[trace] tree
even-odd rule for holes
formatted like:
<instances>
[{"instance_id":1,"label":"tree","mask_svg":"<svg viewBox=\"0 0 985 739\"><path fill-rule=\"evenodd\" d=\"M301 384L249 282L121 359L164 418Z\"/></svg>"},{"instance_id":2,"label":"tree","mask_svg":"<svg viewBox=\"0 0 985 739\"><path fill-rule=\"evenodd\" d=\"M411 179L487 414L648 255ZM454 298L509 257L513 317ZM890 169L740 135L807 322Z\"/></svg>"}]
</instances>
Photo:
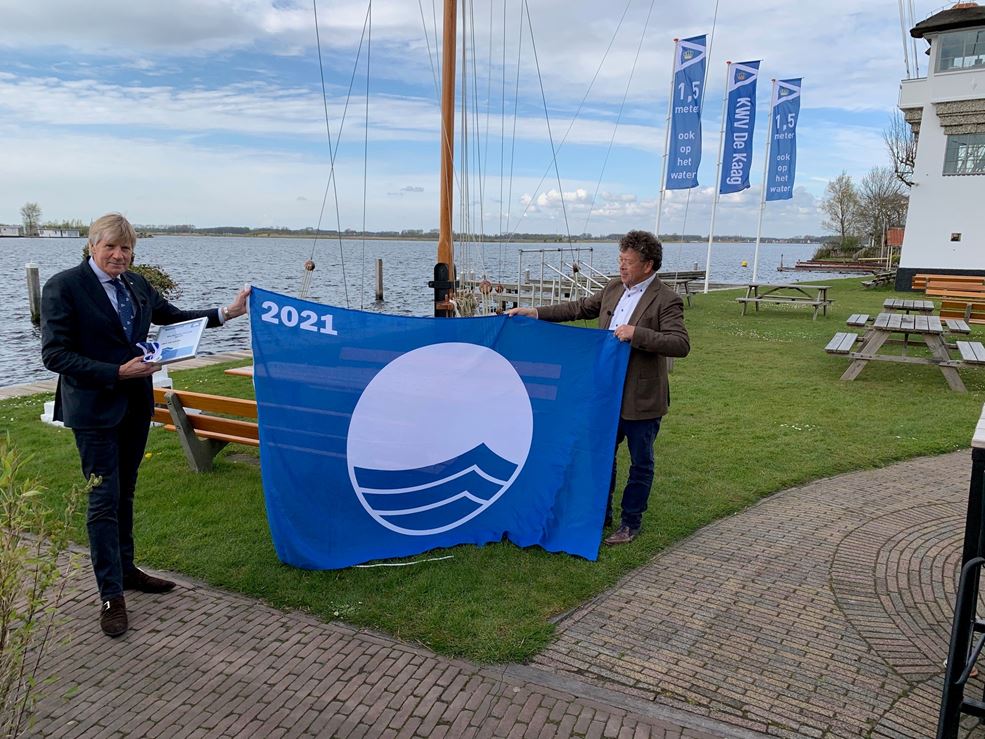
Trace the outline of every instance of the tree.
<instances>
[{"instance_id":1,"label":"tree","mask_svg":"<svg viewBox=\"0 0 985 739\"><path fill-rule=\"evenodd\" d=\"M41 208L37 203L31 202L27 202L20 210L25 231L25 236L36 236L41 222Z\"/></svg>"},{"instance_id":2,"label":"tree","mask_svg":"<svg viewBox=\"0 0 985 739\"><path fill-rule=\"evenodd\" d=\"M891 118L889 124L882 134L893 163L894 176L906 187L911 187L914 183L913 175L917 145L917 139L911 127L898 109Z\"/></svg>"},{"instance_id":3,"label":"tree","mask_svg":"<svg viewBox=\"0 0 985 739\"><path fill-rule=\"evenodd\" d=\"M908 202L908 198L897 172L888 167L874 167L864 177L858 190L859 200L858 220L862 233L870 239L872 244L882 246L883 238L887 227L905 224Z\"/></svg>"},{"instance_id":4,"label":"tree","mask_svg":"<svg viewBox=\"0 0 985 739\"><path fill-rule=\"evenodd\" d=\"M844 171L839 176L829 182L826 188L825 195L821 203L821 210L827 217L823 224L824 228L838 235L841 250L852 248L854 244L859 212L860 198L856 187L848 173Z\"/></svg>"}]
</instances>

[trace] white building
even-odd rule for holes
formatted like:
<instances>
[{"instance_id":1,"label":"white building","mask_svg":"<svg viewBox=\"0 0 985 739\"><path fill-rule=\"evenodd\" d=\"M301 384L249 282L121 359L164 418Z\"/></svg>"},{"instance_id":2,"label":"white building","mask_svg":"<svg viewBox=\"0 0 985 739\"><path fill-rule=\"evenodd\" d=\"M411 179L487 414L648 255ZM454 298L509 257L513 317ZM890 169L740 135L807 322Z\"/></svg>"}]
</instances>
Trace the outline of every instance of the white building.
<instances>
[{"instance_id":1,"label":"white building","mask_svg":"<svg viewBox=\"0 0 985 739\"><path fill-rule=\"evenodd\" d=\"M21 230L19 226L4 225L0 225L0 237L17 237L21 235Z\"/></svg>"},{"instance_id":2,"label":"white building","mask_svg":"<svg viewBox=\"0 0 985 739\"><path fill-rule=\"evenodd\" d=\"M38 236L42 238L80 238L80 231L76 229L49 229L43 228L38 230Z\"/></svg>"},{"instance_id":3,"label":"white building","mask_svg":"<svg viewBox=\"0 0 985 739\"><path fill-rule=\"evenodd\" d=\"M985 75L985 8L971 2L959 3L920 22L910 32L914 38L922 38L930 44L927 77L904 80L901 85L899 106L917 137L917 147L907 220L896 285L898 289L909 289L914 273L985 274Z\"/></svg>"}]
</instances>

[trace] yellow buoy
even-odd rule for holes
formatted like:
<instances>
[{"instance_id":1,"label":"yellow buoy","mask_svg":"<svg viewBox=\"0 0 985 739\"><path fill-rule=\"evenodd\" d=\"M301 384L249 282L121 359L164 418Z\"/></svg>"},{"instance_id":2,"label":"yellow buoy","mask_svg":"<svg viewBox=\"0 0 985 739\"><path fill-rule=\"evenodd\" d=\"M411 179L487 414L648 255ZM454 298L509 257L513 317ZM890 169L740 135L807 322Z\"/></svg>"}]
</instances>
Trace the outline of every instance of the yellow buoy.
<instances>
[{"instance_id":1,"label":"yellow buoy","mask_svg":"<svg viewBox=\"0 0 985 739\"><path fill-rule=\"evenodd\" d=\"M748 265L747 261L743 260L741 263L741 267L745 269Z\"/></svg>"}]
</instances>

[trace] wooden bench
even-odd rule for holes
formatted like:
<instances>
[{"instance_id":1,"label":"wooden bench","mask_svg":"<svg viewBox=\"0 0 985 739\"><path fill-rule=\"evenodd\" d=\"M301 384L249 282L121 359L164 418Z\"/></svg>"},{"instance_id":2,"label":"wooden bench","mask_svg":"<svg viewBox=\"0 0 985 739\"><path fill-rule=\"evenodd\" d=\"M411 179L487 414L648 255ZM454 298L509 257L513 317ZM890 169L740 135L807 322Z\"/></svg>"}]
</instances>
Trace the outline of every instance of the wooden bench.
<instances>
[{"instance_id":1,"label":"wooden bench","mask_svg":"<svg viewBox=\"0 0 985 739\"><path fill-rule=\"evenodd\" d=\"M858 339L858 333L839 332L835 334L829 343L825 347L825 352L836 354L847 354L852 351L853 346Z\"/></svg>"},{"instance_id":2,"label":"wooden bench","mask_svg":"<svg viewBox=\"0 0 985 739\"><path fill-rule=\"evenodd\" d=\"M985 324L985 297L979 301L965 298L941 298L940 319L954 318L962 319L967 323Z\"/></svg>"},{"instance_id":3,"label":"wooden bench","mask_svg":"<svg viewBox=\"0 0 985 739\"><path fill-rule=\"evenodd\" d=\"M871 278L862 282L863 287L870 288L893 282L895 282L896 276L896 270L892 270L873 274Z\"/></svg>"},{"instance_id":4,"label":"wooden bench","mask_svg":"<svg viewBox=\"0 0 985 739\"><path fill-rule=\"evenodd\" d=\"M864 327L867 323L869 318L869 314L853 314L847 319L846 324L850 326L857 326Z\"/></svg>"},{"instance_id":5,"label":"wooden bench","mask_svg":"<svg viewBox=\"0 0 985 739\"><path fill-rule=\"evenodd\" d=\"M928 283L940 284L944 283L949 285L958 289L962 286L967 285L985 285L985 277L978 275L933 274L915 274L911 281L911 287L915 290L926 290Z\"/></svg>"},{"instance_id":6,"label":"wooden bench","mask_svg":"<svg viewBox=\"0 0 985 739\"><path fill-rule=\"evenodd\" d=\"M662 281L670 287L676 292L685 300L687 307L692 307L691 296L694 294L690 287L691 280L687 278L681 278L677 279L669 278Z\"/></svg>"},{"instance_id":7,"label":"wooden bench","mask_svg":"<svg viewBox=\"0 0 985 739\"><path fill-rule=\"evenodd\" d=\"M763 303L782 305L807 305L813 307L813 319L816 319L819 310L823 311L826 316L826 308L834 302L830 299L822 300L817 300L787 296L777 296L771 295L760 297L742 297L736 298L736 301L743 305L743 315L745 315L745 309L747 304L755 304L758 311L758 304Z\"/></svg>"},{"instance_id":8,"label":"wooden bench","mask_svg":"<svg viewBox=\"0 0 985 739\"><path fill-rule=\"evenodd\" d=\"M176 432L191 468L198 473L212 470L214 458L229 442L259 447L257 416L257 405L255 401L167 388L154 388L155 403L154 420L163 424L165 429ZM255 420L251 421L226 417L236 416Z\"/></svg>"},{"instance_id":9,"label":"wooden bench","mask_svg":"<svg viewBox=\"0 0 985 739\"><path fill-rule=\"evenodd\" d=\"M985 346L980 342L956 341L957 347L961 355L963 361L972 364L985 364Z\"/></svg>"},{"instance_id":10,"label":"wooden bench","mask_svg":"<svg viewBox=\"0 0 985 739\"><path fill-rule=\"evenodd\" d=\"M925 292L928 296L937 297L968 297L985 298L985 284L961 283L935 281L931 281L926 284Z\"/></svg>"},{"instance_id":11,"label":"wooden bench","mask_svg":"<svg viewBox=\"0 0 985 739\"><path fill-rule=\"evenodd\" d=\"M970 326L962 319L944 319L944 322L948 330L953 333L959 333L966 334L970 333Z\"/></svg>"}]
</instances>

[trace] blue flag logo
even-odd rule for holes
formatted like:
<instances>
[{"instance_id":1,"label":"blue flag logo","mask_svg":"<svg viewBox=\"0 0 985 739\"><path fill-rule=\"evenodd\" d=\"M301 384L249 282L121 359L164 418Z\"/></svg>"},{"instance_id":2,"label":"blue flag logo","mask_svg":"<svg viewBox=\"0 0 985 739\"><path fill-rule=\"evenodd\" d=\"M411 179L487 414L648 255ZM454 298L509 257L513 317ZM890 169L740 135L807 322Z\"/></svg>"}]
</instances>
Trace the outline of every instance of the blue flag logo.
<instances>
[{"instance_id":1,"label":"blue flag logo","mask_svg":"<svg viewBox=\"0 0 985 739\"><path fill-rule=\"evenodd\" d=\"M481 544L506 538L522 547L535 545L592 559L597 558L629 347L608 332L555 325L521 318L492 317L448 320L382 315L332 307L254 288L250 304L262 476L271 535L278 555L285 563L311 569L333 569L381 558L400 557L464 543Z\"/></svg>"},{"instance_id":2,"label":"blue flag logo","mask_svg":"<svg viewBox=\"0 0 985 739\"><path fill-rule=\"evenodd\" d=\"M726 111L726 127L724 137L722 167L719 192L723 194L739 192L750 187L750 175L753 153L753 136L755 127L756 101L756 84L760 61L739 62L729 65L728 93Z\"/></svg>"},{"instance_id":3,"label":"blue flag logo","mask_svg":"<svg viewBox=\"0 0 985 739\"><path fill-rule=\"evenodd\" d=\"M497 352L475 344L443 343L411 350L386 365L366 387L354 409L348 435L347 456L350 479L364 509L381 525L400 534L420 536L445 532L467 523L499 499L518 477L526 461L532 440L533 418L530 402L523 382L511 364ZM427 394L408 396L407 389L433 382L437 367L454 390L453 395L457 403L468 402L472 407L458 406L457 411L484 420L466 426L467 433L444 434L435 428L435 410ZM512 434L492 437L493 429L513 425ZM407 444L407 437L429 440L426 445ZM488 397L497 398L494 406L485 402ZM400 408L400 418L392 418L395 408ZM387 418L396 423L380 423Z\"/></svg>"},{"instance_id":4,"label":"blue flag logo","mask_svg":"<svg viewBox=\"0 0 985 739\"><path fill-rule=\"evenodd\" d=\"M792 199L796 170L796 131L799 118L801 88L802 78L777 81L771 106L771 136L765 197L766 201Z\"/></svg>"},{"instance_id":5,"label":"blue flag logo","mask_svg":"<svg viewBox=\"0 0 985 739\"><path fill-rule=\"evenodd\" d=\"M706 59L706 35L678 40L675 52L674 79L674 90L671 102L671 119L666 181L665 189L688 189L698 186L697 173L701 158L702 135L701 130L701 117Z\"/></svg>"}]
</instances>

